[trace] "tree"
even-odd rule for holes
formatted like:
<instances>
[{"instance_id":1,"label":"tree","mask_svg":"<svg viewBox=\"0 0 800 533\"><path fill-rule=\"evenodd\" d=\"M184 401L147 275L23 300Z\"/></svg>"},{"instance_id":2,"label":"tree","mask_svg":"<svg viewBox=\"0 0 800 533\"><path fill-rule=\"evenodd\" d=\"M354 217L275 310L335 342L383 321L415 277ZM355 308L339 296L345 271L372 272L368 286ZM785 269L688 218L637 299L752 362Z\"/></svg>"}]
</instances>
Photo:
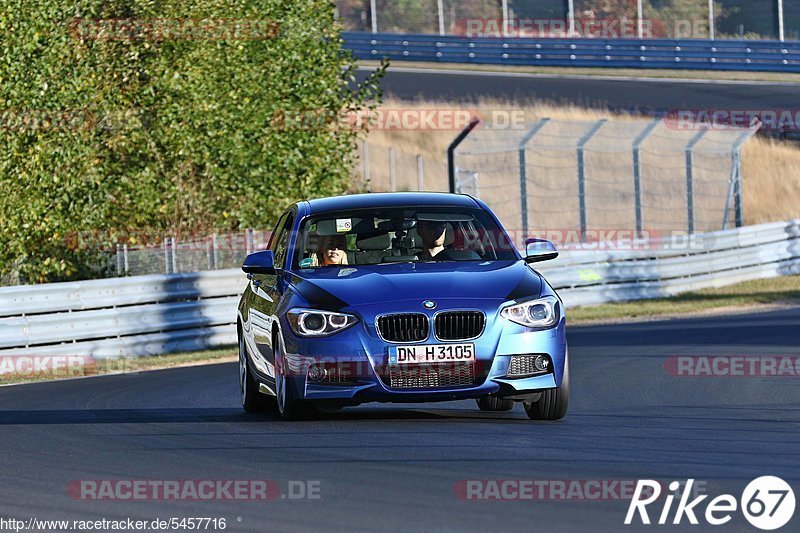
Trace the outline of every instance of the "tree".
<instances>
[{"instance_id":1,"label":"tree","mask_svg":"<svg viewBox=\"0 0 800 533\"><path fill-rule=\"evenodd\" d=\"M347 88L356 68L352 55L343 51L331 3L321 0L290 2L278 0L5 0L0 16L3 46L0 50L0 111L5 124L0 131L0 274L34 282L85 278L102 273L104 251L112 250L120 235L198 233L268 226L285 204L301 198L344 192L350 184L349 171L359 132L345 127L288 127L279 117L314 112L329 116L364 106L378 91L374 78L355 93Z\"/></svg>"}]
</instances>

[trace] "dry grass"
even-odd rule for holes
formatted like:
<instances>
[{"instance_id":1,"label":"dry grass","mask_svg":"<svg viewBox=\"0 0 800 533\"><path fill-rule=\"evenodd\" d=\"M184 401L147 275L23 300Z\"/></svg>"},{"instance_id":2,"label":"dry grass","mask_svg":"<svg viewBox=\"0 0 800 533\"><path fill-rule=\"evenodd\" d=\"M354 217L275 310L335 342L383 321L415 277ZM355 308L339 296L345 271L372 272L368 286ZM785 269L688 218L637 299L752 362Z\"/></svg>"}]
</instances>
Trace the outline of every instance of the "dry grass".
<instances>
[{"instance_id":1,"label":"dry grass","mask_svg":"<svg viewBox=\"0 0 800 533\"><path fill-rule=\"evenodd\" d=\"M746 144L743 150L744 194L744 207L748 225L775 221L780 221L800 217L800 148L794 145L756 137Z\"/></svg>"},{"instance_id":2,"label":"dry grass","mask_svg":"<svg viewBox=\"0 0 800 533\"><path fill-rule=\"evenodd\" d=\"M800 74L790 73L720 71L653 69L587 68L490 65L404 61L392 60L392 68L407 68L441 70L465 70L483 72L505 72L546 75L550 77L567 76L589 76L606 77L639 78L690 79L702 81L714 80L725 81L768 82L800 83ZM377 68L380 64L376 61L359 61L360 66Z\"/></svg>"},{"instance_id":3,"label":"dry grass","mask_svg":"<svg viewBox=\"0 0 800 533\"><path fill-rule=\"evenodd\" d=\"M800 217L800 150L795 144L754 137L747 143L743 151L745 214L747 225ZM374 190L390 190L388 147L396 150L396 190L417 190L417 164L415 153L424 157L424 189L435 191L447 190L446 148L458 132L451 130L373 130L367 137L370 147L370 175ZM557 120L589 121L607 118L623 122L642 121L638 117L576 106L532 101L524 103L486 99L476 104L460 103L386 101L381 107L388 110L409 109L443 109L468 111L490 121L495 112L518 113L517 117L529 124L545 116ZM651 161L653 169L663 163L664 171L650 170L650 191L645 193L645 207L675 209L675 220L665 220L659 229L672 229L681 226L685 219L682 195L684 184L682 154L674 152L648 155L662 159ZM615 191L612 186L603 191L587 191L589 197L607 194L611 201L606 206L626 212L621 220L609 215L607 219L594 219L595 224L629 227L629 193L627 183L627 160L622 160L621 154L600 153L590 156L596 159L586 163L601 169L615 165L623 170L608 170L608 176L621 182ZM718 213L722 213L719 195L726 187L725 171L712 174L702 169L697 170L696 195L716 195L715 203L707 207L709 227L718 225ZM728 157L716 156L703 160L701 156L697 158L698 166L714 167L728 162ZM547 176L538 170L539 178L545 180L544 185L564 183L564 172ZM483 183L490 187L481 191L481 196L491 196L491 184L507 178L483 175ZM519 210L509 205L505 220L519 220ZM572 226L571 216L565 216L559 227ZM499 186L507 197L510 193L505 182ZM572 170L568 169L568 182L572 181Z\"/></svg>"},{"instance_id":4,"label":"dry grass","mask_svg":"<svg viewBox=\"0 0 800 533\"><path fill-rule=\"evenodd\" d=\"M186 352L161 355L90 360L88 366L59 371L19 374L0 374L0 385L27 383L92 376L158 370L173 368L233 362L238 360L237 349L236 345L195 352Z\"/></svg>"},{"instance_id":5,"label":"dry grass","mask_svg":"<svg viewBox=\"0 0 800 533\"><path fill-rule=\"evenodd\" d=\"M666 298L604 304L567 310L569 324L591 323L601 321L627 321L657 318L690 316L699 314L710 313L740 314L748 312L765 311L787 306L797 306L800 302L800 275L765 279L753 280L722 288L706 289Z\"/></svg>"}]
</instances>

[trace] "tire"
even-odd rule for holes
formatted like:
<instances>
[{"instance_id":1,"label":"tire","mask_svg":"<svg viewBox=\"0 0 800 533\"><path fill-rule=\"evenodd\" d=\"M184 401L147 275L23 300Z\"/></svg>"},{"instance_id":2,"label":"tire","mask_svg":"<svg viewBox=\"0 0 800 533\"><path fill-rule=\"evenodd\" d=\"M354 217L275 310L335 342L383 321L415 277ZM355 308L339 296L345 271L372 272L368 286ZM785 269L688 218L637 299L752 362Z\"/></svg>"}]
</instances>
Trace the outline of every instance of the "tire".
<instances>
[{"instance_id":1,"label":"tire","mask_svg":"<svg viewBox=\"0 0 800 533\"><path fill-rule=\"evenodd\" d=\"M512 410L515 402L512 400L505 399L494 396L488 396L488 395L477 399L476 401L479 409L482 411L496 412Z\"/></svg>"},{"instance_id":2,"label":"tire","mask_svg":"<svg viewBox=\"0 0 800 533\"><path fill-rule=\"evenodd\" d=\"M276 397L277 412L283 420L299 420L313 418L320 414L313 402L298 399L299 395L296 390L296 380L291 378L287 378L285 374L284 349L280 334L276 334L273 338L273 344L275 363Z\"/></svg>"},{"instance_id":3,"label":"tire","mask_svg":"<svg viewBox=\"0 0 800 533\"><path fill-rule=\"evenodd\" d=\"M543 391L539 400L532 403L528 402L524 402L524 408L529 418L533 420L558 420L564 417L567 413L569 400L569 366L565 358L565 364L564 375L561 387L550 389Z\"/></svg>"},{"instance_id":4,"label":"tire","mask_svg":"<svg viewBox=\"0 0 800 533\"><path fill-rule=\"evenodd\" d=\"M257 380L254 377L250 368L248 359L246 345L243 336L240 331L238 336L239 344L239 365L240 387L241 401L244 411L248 413L254 413L268 411L276 411L276 403L274 398L265 395L260 392Z\"/></svg>"}]
</instances>

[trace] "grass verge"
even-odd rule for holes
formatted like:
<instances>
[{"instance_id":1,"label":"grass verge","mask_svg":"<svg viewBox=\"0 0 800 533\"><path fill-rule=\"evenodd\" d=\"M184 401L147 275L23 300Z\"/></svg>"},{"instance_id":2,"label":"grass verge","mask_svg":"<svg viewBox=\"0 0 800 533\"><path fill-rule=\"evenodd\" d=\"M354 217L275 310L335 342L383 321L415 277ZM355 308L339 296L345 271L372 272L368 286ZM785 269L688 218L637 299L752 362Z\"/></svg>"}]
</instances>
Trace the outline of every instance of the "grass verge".
<instances>
[{"instance_id":1,"label":"grass verge","mask_svg":"<svg viewBox=\"0 0 800 533\"><path fill-rule=\"evenodd\" d=\"M435 70L466 70L480 72L518 73L557 76L586 76L632 78L688 79L689 80L764 82L800 83L800 74L763 72L742 72L690 70L645 69L593 68L553 67L486 65L471 64L400 61L392 60L392 67L399 68L415 68ZM359 66L369 68L376 68L381 64L376 61L359 61Z\"/></svg>"},{"instance_id":2,"label":"grass verge","mask_svg":"<svg viewBox=\"0 0 800 533\"><path fill-rule=\"evenodd\" d=\"M185 352L154 356L130 357L115 359L89 359L85 365L72 367L62 371L49 371L45 372L0 374L0 385L43 381L68 378L144 371L236 361L238 357L236 345L195 352Z\"/></svg>"},{"instance_id":3,"label":"grass verge","mask_svg":"<svg viewBox=\"0 0 800 533\"><path fill-rule=\"evenodd\" d=\"M722 314L742 312L750 310L766 310L783 305L800 305L800 276L790 276L778 278L755 280L720 288L690 292L667 298L605 304L568 310L568 324L575 324L611 321L626 321L642 319L679 317L700 314Z\"/></svg>"}]
</instances>

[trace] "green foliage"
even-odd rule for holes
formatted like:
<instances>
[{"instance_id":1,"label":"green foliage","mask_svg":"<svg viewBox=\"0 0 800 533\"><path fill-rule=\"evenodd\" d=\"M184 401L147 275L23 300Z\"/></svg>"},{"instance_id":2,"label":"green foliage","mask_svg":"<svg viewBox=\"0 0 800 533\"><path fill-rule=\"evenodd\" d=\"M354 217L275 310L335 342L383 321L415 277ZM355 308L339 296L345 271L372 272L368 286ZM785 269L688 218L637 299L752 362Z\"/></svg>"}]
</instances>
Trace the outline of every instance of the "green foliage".
<instances>
[{"instance_id":1,"label":"green foliage","mask_svg":"<svg viewBox=\"0 0 800 533\"><path fill-rule=\"evenodd\" d=\"M268 226L286 203L303 198L346 191L358 131L345 128L284 128L274 117L313 111L332 115L367 105L378 95L377 82L382 70L354 93L346 88L354 73L353 57L343 52L331 2L319 0L4 0L0 13L0 276L7 277L13 272L31 283L95 276L102 249L112 250L118 235L196 233ZM203 33L201 20L253 21L253 30L235 36ZM79 20L132 19L143 25L95 37L95 26ZM266 20L278 23L276 36L263 31ZM174 33L152 31L160 24L169 26Z\"/></svg>"}]
</instances>

